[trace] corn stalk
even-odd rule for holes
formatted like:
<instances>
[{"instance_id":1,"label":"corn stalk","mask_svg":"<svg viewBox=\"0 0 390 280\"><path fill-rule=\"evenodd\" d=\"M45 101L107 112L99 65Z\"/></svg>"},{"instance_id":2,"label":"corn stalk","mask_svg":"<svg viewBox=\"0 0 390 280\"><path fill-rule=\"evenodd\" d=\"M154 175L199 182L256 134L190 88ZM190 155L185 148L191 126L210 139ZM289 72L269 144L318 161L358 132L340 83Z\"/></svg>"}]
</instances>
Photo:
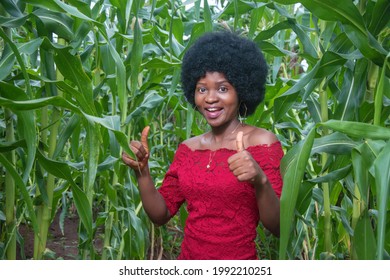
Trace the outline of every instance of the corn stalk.
<instances>
[{"instance_id":1,"label":"corn stalk","mask_svg":"<svg viewBox=\"0 0 390 280\"><path fill-rule=\"evenodd\" d=\"M13 260L16 259L16 230L15 207L15 193L16 187L15 182L11 174L7 172L5 175L5 192L6 200L5 209L6 221L7 243L7 254L6 252L7 259ZM13 119L14 115L10 110L6 109L5 111L6 129L6 141L11 143L15 141L14 134L14 124ZM15 165L16 160L15 151L8 152L8 159L12 165Z\"/></svg>"}]
</instances>

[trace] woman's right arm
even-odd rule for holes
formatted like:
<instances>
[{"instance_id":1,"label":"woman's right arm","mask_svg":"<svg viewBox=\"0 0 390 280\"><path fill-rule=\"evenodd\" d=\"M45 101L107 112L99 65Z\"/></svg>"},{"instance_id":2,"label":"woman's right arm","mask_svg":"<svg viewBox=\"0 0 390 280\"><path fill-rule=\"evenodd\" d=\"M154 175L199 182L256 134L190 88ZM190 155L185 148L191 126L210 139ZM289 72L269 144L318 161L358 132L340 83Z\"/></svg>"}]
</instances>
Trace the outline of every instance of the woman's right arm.
<instances>
[{"instance_id":1,"label":"woman's right arm","mask_svg":"<svg viewBox=\"0 0 390 280\"><path fill-rule=\"evenodd\" d=\"M150 127L148 126L143 129L141 136L141 141L130 141L130 147L137 159L135 160L126 153L122 153L122 158L123 162L135 171L136 176L144 209L147 214L153 223L157 225L162 225L169 221L170 217L170 213L162 196L157 190L151 177L148 165L149 151L147 140Z\"/></svg>"}]
</instances>

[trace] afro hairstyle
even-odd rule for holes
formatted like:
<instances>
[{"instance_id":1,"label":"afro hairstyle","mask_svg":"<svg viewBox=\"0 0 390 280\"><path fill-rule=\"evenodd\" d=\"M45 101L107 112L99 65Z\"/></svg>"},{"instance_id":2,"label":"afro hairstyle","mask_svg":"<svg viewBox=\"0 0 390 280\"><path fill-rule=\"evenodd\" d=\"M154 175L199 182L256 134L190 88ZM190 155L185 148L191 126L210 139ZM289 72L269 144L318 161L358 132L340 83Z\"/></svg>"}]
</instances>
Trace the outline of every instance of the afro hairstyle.
<instances>
[{"instance_id":1,"label":"afro hairstyle","mask_svg":"<svg viewBox=\"0 0 390 280\"><path fill-rule=\"evenodd\" d=\"M218 72L224 74L226 78L233 86L237 92L240 105L239 111L241 116L248 116L254 113L257 107L264 98L266 80L268 72L268 66L261 51L254 42L228 31L217 31L204 34L188 49L183 58L181 74L182 89L187 100L191 105L195 107L195 90L197 82L209 72Z\"/></svg>"}]
</instances>

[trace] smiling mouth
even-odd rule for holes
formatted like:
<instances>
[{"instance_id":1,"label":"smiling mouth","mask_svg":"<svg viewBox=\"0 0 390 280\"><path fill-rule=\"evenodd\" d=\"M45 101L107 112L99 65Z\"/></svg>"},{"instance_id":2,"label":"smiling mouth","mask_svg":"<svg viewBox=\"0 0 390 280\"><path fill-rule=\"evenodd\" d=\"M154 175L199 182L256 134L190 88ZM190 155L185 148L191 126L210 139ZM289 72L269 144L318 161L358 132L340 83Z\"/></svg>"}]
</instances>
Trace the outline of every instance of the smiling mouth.
<instances>
[{"instance_id":1,"label":"smiling mouth","mask_svg":"<svg viewBox=\"0 0 390 280\"><path fill-rule=\"evenodd\" d=\"M221 108L206 108L205 110L210 112L214 112L222 110Z\"/></svg>"},{"instance_id":2,"label":"smiling mouth","mask_svg":"<svg viewBox=\"0 0 390 280\"><path fill-rule=\"evenodd\" d=\"M222 114L223 108L205 108L205 111L206 117L210 119L214 119L218 117Z\"/></svg>"}]
</instances>

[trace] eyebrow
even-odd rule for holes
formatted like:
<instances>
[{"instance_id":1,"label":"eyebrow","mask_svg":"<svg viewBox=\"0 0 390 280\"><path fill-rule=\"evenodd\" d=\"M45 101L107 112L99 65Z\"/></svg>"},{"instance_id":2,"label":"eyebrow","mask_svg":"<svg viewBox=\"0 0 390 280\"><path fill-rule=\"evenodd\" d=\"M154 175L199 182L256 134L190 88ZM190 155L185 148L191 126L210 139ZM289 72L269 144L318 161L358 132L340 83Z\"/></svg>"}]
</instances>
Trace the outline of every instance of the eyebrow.
<instances>
[{"instance_id":1,"label":"eyebrow","mask_svg":"<svg viewBox=\"0 0 390 280\"><path fill-rule=\"evenodd\" d=\"M219 81L216 82L214 83L219 85L225 83L232 84L227 80L223 80ZM206 85L206 83L201 82L197 82L196 85Z\"/></svg>"}]
</instances>

